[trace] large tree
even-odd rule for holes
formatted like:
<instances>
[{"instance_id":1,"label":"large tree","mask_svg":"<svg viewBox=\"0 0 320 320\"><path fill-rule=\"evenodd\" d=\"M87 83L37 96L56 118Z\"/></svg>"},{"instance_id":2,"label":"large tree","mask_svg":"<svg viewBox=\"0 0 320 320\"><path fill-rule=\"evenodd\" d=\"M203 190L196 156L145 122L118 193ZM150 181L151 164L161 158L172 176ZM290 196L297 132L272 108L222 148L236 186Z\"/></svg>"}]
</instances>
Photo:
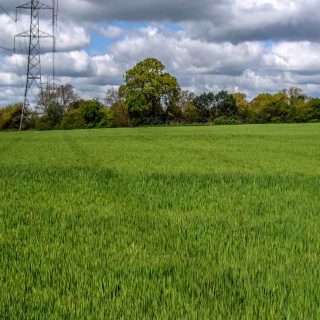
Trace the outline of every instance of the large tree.
<instances>
[{"instance_id":1,"label":"large tree","mask_svg":"<svg viewBox=\"0 0 320 320\"><path fill-rule=\"evenodd\" d=\"M212 111L214 117L219 117L228 116L228 117L237 115L238 111L236 105L236 100L234 96L226 91L219 91L215 96L215 105Z\"/></svg>"},{"instance_id":2,"label":"large tree","mask_svg":"<svg viewBox=\"0 0 320 320\"><path fill-rule=\"evenodd\" d=\"M127 71L125 77L125 84L120 87L119 91L121 96L124 98L127 105L130 116L134 124L155 123L164 121L171 117L174 117L179 111L177 108L177 101L179 96L180 88L176 78L165 72L165 66L158 60L154 58L149 58L140 62L130 70Z\"/></svg>"},{"instance_id":3,"label":"large tree","mask_svg":"<svg viewBox=\"0 0 320 320\"><path fill-rule=\"evenodd\" d=\"M83 118L86 127L88 128L92 128L104 126L103 124L103 120L106 116L106 111L102 104L99 101L95 100L87 100L89 101L84 101L80 103L80 105L79 110Z\"/></svg>"},{"instance_id":4,"label":"large tree","mask_svg":"<svg viewBox=\"0 0 320 320\"><path fill-rule=\"evenodd\" d=\"M230 94L226 91L221 91L216 94L212 92L204 93L198 96L193 100L198 109L201 117L201 122L207 122L216 118L222 117L227 116L225 117L236 116L237 112L236 100L233 95Z\"/></svg>"},{"instance_id":5,"label":"large tree","mask_svg":"<svg viewBox=\"0 0 320 320\"><path fill-rule=\"evenodd\" d=\"M253 101L252 99L251 105L253 109L255 114L255 118L256 122L260 123L277 122L290 122L294 117L294 108L290 103L290 99L285 93L281 92L273 95L269 94L261 94L257 96Z\"/></svg>"},{"instance_id":6,"label":"large tree","mask_svg":"<svg viewBox=\"0 0 320 320\"><path fill-rule=\"evenodd\" d=\"M201 122L208 122L211 118L211 110L213 109L215 102L215 97L214 93L210 92L206 93L205 91L204 93L196 97L195 96L194 103L198 110L200 117Z\"/></svg>"}]
</instances>

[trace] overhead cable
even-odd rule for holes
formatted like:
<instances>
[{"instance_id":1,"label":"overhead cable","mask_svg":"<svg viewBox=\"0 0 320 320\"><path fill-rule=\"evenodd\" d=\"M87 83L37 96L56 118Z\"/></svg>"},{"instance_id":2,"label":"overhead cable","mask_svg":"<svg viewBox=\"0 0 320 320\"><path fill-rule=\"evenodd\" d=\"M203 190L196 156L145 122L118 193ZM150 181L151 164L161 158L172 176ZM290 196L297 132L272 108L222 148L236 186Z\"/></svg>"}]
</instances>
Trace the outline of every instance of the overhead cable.
<instances>
[{"instance_id":1,"label":"overhead cable","mask_svg":"<svg viewBox=\"0 0 320 320\"><path fill-rule=\"evenodd\" d=\"M15 22L17 21L8 13L8 12L0 3L0 8L9 18Z\"/></svg>"}]
</instances>

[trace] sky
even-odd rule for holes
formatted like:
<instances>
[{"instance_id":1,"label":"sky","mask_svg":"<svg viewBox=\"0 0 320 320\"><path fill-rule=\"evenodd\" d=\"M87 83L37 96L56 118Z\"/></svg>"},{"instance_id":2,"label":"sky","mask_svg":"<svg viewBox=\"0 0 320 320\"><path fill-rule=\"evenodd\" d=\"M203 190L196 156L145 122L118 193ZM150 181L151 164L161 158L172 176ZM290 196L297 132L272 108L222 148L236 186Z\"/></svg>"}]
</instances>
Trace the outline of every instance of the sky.
<instances>
[{"instance_id":1,"label":"sky","mask_svg":"<svg viewBox=\"0 0 320 320\"><path fill-rule=\"evenodd\" d=\"M103 98L108 89L122 85L124 72L146 57L154 57L160 59L171 74L177 78L182 88L196 92L227 90L231 92L245 92L250 99L262 92L276 92L282 89L294 86L302 88L309 96L320 96L320 20L317 14L320 0L116 0L62 0L59 5L59 20L57 36L56 79L58 84L71 83L83 98ZM0 105L23 100L25 77L27 43L21 39L17 41L15 54L0 50ZM0 0L1 5L11 17L0 10L0 47L13 48L13 35L28 29L29 19L26 11L18 14L18 23L14 21L16 5L25 2L18 0ZM41 44L42 52L42 70L44 81L51 72L50 42L44 40ZM42 12L41 29L46 32L51 32L50 17L47 12ZM44 3L51 4L51 0L43 0Z\"/></svg>"}]
</instances>

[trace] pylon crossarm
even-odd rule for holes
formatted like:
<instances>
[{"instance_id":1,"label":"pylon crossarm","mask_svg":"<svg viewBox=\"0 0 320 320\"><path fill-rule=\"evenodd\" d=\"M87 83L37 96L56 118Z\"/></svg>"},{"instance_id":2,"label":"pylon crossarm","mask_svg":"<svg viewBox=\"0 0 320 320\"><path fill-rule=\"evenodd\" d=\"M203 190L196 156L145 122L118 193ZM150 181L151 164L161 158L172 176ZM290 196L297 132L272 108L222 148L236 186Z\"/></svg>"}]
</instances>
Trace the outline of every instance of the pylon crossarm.
<instances>
[{"instance_id":1,"label":"pylon crossarm","mask_svg":"<svg viewBox=\"0 0 320 320\"><path fill-rule=\"evenodd\" d=\"M39 33L39 38L53 38L54 36L45 32L44 32L40 30Z\"/></svg>"},{"instance_id":2,"label":"pylon crossarm","mask_svg":"<svg viewBox=\"0 0 320 320\"><path fill-rule=\"evenodd\" d=\"M30 36L30 32L29 31L25 31L21 33L14 36L15 38L18 37L25 37L29 38Z\"/></svg>"},{"instance_id":3,"label":"pylon crossarm","mask_svg":"<svg viewBox=\"0 0 320 320\"><path fill-rule=\"evenodd\" d=\"M53 38L53 35L47 33L42 31L39 31L39 38ZM24 37L29 38L30 36L30 31L25 31L19 34L15 35L15 37L22 37L22 38ZM37 37L38 39L38 34Z\"/></svg>"},{"instance_id":4,"label":"pylon crossarm","mask_svg":"<svg viewBox=\"0 0 320 320\"><path fill-rule=\"evenodd\" d=\"M17 7L17 9L44 9L53 10L54 8L43 3L39 1L37 2L36 0L36 5L33 5L32 2L28 2Z\"/></svg>"}]
</instances>

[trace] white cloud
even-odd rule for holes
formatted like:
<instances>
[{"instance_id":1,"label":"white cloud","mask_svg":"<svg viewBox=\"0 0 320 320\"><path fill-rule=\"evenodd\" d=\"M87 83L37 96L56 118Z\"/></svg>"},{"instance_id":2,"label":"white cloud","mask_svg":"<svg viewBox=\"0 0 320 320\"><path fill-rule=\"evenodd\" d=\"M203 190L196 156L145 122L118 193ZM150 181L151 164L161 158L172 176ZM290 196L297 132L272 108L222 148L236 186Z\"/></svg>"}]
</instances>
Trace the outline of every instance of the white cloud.
<instances>
[{"instance_id":1,"label":"white cloud","mask_svg":"<svg viewBox=\"0 0 320 320\"><path fill-rule=\"evenodd\" d=\"M105 38L112 39L120 37L124 32L124 30L116 26L112 25L104 28L102 26L99 31Z\"/></svg>"},{"instance_id":2,"label":"white cloud","mask_svg":"<svg viewBox=\"0 0 320 320\"><path fill-rule=\"evenodd\" d=\"M118 60L127 66L131 63L150 56L162 59L172 72L190 74L240 74L247 68L256 64L258 59L262 53L262 46L258 43L243 43L236 45L227 42L218 44L216 43L209 43L199 40L190 39L186 34L177 37L173 36L170 37L160 32L155 28L150 27L143 29L139 32L113 44L109 49L111 54Z\"/></svg>"},{"instance_id":3,"label":"white cloud","mask_svg":"<svg viewBox=\"0 0 320 320\"><path fill-rule=\"evenodd\" d=\"M320 22L316 14L320 0L161 0L120 0L116 2L109 0L64 0L61 4L60 18L57 43L56 73L59 81L72 83L84 97L95 96L103 96L107 88L119 85L126 70L142 59L149 57L155 57L161 59L172 74L177 77L183 87L197 91L226 89L231 91L244 90L250 97L262 91L276 91L288 86L301 86L308 94L313 94L320 90ZM25 78L26 58L18 53L26 52L27 43L21 39L17 42L17 55L0 55L0 105L10 100L21 99ZM28 23L28 16L20 15L18 24L2 13L0 19L1 30L0 35L1 46L13 47L13 35L25 30ZM42 69L44 78L51 73L51 54L43 54L42 59ZM91 43L95 33L106 38L96 49ZM51 33L51 23L48 19L41 22L41 28L46 32ZM14 3L10 0L4 0L3 4L14 16ZM121 28L117 26L119 21L134 22L131 28ZM42 42L42 52L48 52L51 47L51 42ZM165 27L167 22L174 23L174 28ZM143 27L137 22L144 22Z\"/></svg>"},{"instance_id":4,"label":"white cloud","mask_svg":"<svg viewBox=\"0 0 320 320\"><path fill-rule=\"evenodd\" d=\"M269 53L264 56L264 61L266 68L274 70L303 73L306 74L320 74L320 58L319 60L320 45L319 43L301 42L296 42L290 43L286 42L274 45Z\"/></svg>"},{"instance_id":5,"label":"white cloud","mask_svg":"<svg viewBox=\"0 0 320 320\"><path fill-rule=\"evenodd\" d=\"M60 23L59 28L57 33L56 46L57 51L67 51L79 49L91 46L90 45L91 39L89 35L86 31L84 27L78 25L73 23Z\"/></svg>"}]
</instances>

